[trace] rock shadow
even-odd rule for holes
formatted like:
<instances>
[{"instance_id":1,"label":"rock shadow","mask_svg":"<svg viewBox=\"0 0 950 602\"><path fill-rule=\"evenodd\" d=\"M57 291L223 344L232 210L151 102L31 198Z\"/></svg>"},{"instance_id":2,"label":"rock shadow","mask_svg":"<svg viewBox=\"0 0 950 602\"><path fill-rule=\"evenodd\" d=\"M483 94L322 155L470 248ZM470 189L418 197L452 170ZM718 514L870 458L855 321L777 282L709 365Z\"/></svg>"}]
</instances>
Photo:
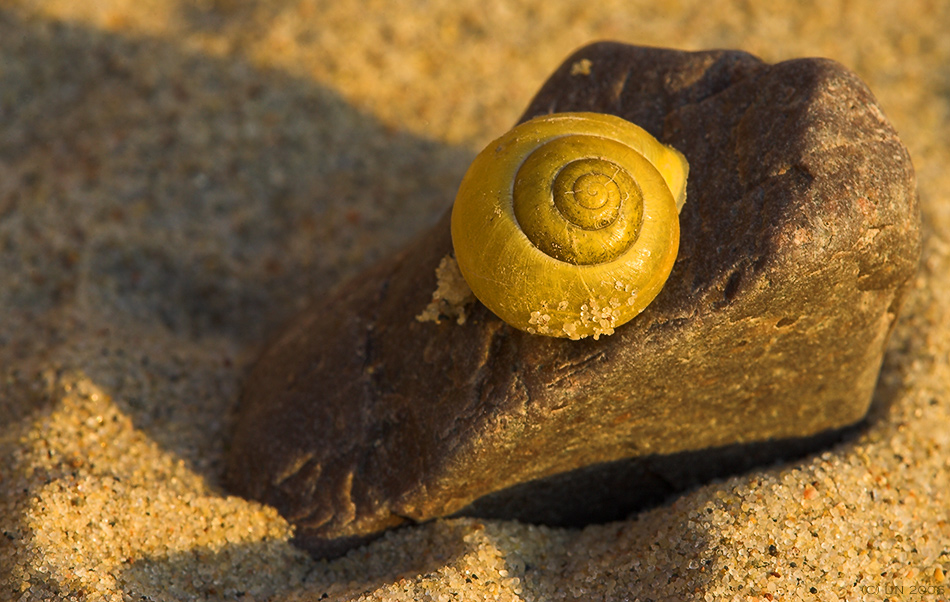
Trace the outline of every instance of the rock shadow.
<instances>
[{"instance_id":1,"label":"rock shadow","mask_svg":"<svg viewBox=\"0 0 950 602\"><path fill-rule=\"evenodd\" d=\"M517 485L480 498L455 515L496 519L516 519L522 522L567 527L579 527L626 519L632 514L667 503L676 495L718 479L722 479L772 464L798 460L853 436L863 428L857 425L844 429L826 431L810 437L756 442L664 455L655 455L598 464Z\"/></svg>"}]
</instances>

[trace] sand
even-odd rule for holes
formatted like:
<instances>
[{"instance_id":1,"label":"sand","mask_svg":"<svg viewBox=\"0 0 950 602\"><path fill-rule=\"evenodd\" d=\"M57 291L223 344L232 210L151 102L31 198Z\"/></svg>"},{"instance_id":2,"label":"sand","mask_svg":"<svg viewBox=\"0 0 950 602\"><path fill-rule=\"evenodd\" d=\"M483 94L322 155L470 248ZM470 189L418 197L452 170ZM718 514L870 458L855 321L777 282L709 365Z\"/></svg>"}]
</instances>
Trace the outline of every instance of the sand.
<instances>
[{"instance_id":1,"label":"sand","mask_svg":"<svg viewBox=\"0 0 950 602\"><path fill-rule=\"evenodd\" d=\"M943 2L803 2L775 13L755 3L706 0L663 3L423 0L346 2L223 0L14 0L0 9L0 600L144 600L933 600L950 598L950 166L950 4ZM502 521L448 520L398 530L336 562L314 561L290 545L291 527L270 508L226 494L219 477L242 375L267 337L306 302L405 242L447 209L463 172L481 146L511 126L547 75L575 48L596 38L689 49L741 48L772 62L802 56L830 56L855 70L872 88L911 151L917 168L925 237L921 270L890 344L870 417L854 437L818 455L710 483L621 522L571 531Z\"/></svg>"}]
</instances>

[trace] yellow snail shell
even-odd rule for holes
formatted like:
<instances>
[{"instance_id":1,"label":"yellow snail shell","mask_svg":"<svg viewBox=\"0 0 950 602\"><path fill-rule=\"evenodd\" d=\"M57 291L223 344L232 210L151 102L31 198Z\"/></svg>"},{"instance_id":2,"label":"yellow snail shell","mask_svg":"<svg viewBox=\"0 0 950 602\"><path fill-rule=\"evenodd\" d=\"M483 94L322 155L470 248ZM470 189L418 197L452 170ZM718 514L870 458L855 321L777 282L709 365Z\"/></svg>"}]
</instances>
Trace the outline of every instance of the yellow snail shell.
<instances>
[{"instance_id":1,"label":"yellow snail shell","mask_svg":"<svg viewBox=\"0 0 950 602\"><path fill-rule=\"evenodd\" d=\"M591 113L561 113L536 118L519 125L487 146L473 161L459 188L451 218L451 232L456 259L462 275L478 299L505 322L526 332L574 339L611 334L615 328L636 316L656 297L671 272L679 245L678 213L684 202L688 165L681 152L660 143L640 127L615 116Z\"/></svg>"}]
</instances>

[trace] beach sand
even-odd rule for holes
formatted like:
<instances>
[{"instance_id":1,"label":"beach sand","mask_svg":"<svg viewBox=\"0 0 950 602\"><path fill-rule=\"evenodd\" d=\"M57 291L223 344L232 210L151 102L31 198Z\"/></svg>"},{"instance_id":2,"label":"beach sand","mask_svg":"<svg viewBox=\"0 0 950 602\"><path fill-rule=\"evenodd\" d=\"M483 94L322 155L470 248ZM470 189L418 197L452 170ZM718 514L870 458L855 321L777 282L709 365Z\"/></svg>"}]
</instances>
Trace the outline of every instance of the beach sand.
<instances>
[{"instance_id":1,"label":"beach sand","mask_svg":"<svg viewBox=\"0 0 950 602\"><path fill-rule=\"evenodd\" d=\"M950 2L803 2L775 13L743 1L596 2L411 0L402 3L232 0L15 0L0 9L0 600L655 600L946 600L950 595L950 141ZM575 48L598 39L686 49L739 48L772 62L804 56L833 57L866 80L909 148L918 173L924 235L922 267L889 345L870 417L854 436L820 454L710 483L621 522L574 530L458 518L399 529L337 561L314 561L289 543L293 529L271 508L226 494L219 479L242 376L267 338L310 300L400 246L448 208L464 169L484 144L511 127L544 79Z\"/></svg>"}]
</instances>

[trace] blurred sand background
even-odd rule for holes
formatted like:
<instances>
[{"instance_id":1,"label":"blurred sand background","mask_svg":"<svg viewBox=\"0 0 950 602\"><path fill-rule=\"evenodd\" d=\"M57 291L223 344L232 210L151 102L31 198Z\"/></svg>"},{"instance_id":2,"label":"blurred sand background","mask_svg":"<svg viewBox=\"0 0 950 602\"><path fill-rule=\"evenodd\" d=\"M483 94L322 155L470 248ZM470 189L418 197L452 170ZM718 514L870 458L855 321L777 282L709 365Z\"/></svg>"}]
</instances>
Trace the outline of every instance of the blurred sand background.
<instances>
[{"instance_id":1,"label":"blurred sand background","mask_svg":"<svg viewBox=\"0 0 950 602\"><path fill-rule=\"evenodd\" d=\"M563 600L924 600L950 597L950 69L950 2L807 0L774 10L765 3L720 0L571 2L554 0L432 0L337 2L310 0L8 0L0 4L0 600L10 600ZM230 420L244 371L267 336L307 301L400 245L447 209L466 165L486 142L511 127L546 76L576 47L600 39L687 49L739 48L772 62L802 56L830 56L856 71L869 84L908 146L917 168L925 238L921 272L892 339L868 425L857 436L817 456L715 482L620 523L570 531L495 521L452 520L399 530L337 562L315 562L287 543L292 530L272 509L225 494L219 480Z\"/></svg>"}]
</instances>

